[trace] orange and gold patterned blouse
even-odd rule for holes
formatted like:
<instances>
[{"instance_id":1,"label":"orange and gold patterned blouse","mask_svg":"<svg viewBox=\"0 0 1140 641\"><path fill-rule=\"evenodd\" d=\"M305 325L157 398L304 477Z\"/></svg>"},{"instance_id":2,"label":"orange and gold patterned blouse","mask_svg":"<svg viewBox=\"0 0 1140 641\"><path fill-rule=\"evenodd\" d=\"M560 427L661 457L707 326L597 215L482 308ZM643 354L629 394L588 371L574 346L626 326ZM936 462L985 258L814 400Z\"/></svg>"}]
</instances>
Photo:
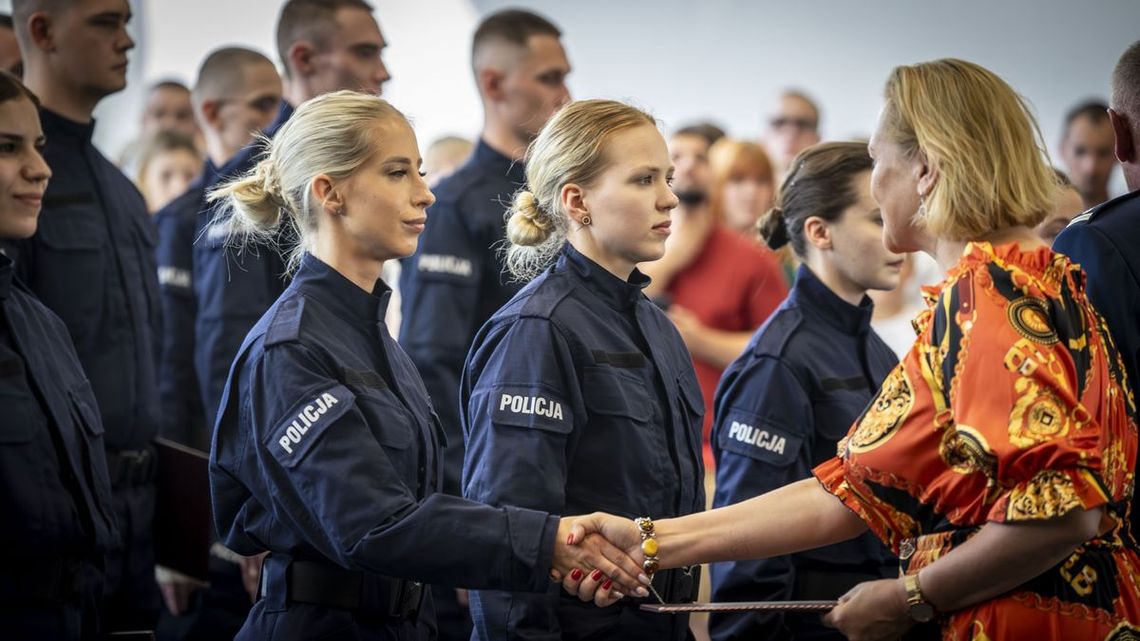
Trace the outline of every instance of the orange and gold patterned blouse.
<instances>
[{"instance_id":1,"label":"orange and gold patterned blouse","mask_svg":"<svg viewBox=\"0 0 1140 641\"><path fill-rule=\"evenodd\" d=\"M1134 403L1124 379L1123 368L1102 320L1085 298L1083 273L1064 256L1043 248L1024 252L1014 244L996 246L972 242L941 284L924 291L929 308L914 319L918 340L838 447L838 456L814 470L824 487L857 513L901 558L905 573L915 573L970 537L984 524L1051 519L1078 508L1103 508L1107 517L1102 535L1078 548L1069 559L1006 595L945 616L941 621L942 639L1137 639L1140 631L1140 557L1127 525L1133 487L1137 441Z\"/></svg>"}]
</instances>

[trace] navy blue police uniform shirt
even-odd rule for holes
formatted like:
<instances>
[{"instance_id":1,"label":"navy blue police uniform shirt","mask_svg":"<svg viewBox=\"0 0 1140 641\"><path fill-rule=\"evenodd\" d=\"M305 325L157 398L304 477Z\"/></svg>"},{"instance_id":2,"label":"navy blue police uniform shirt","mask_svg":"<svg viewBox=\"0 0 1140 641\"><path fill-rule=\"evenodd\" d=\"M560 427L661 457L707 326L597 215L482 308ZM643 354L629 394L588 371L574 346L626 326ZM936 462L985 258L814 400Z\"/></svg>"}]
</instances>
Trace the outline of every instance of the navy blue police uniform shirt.
<instances>
[{"instance_id":1,"label":"navy blue police uniform shirt","mask_svg":"<svg viewBox=\"0 0 1140 641\"><path fill-rule=\"evenodd\" d=\"M208 159L202 170L185 192L157 212L154 217L157 234L158 281L163 314L162 355L159 383L161 418L159 433L166 438L203 450L209 449L209 439L194 363L195 325L197 305L194 287L193 247L199 214L206 210L206 185L216 181L219 169Z\"/></svg>"},{"instance_id":2,"label":"navy blue police uniform shirt","mask_svg":"<svg viewBox=\"0 0 1140 641\"><path fill-rule=\"evenodd\" d=\"M730 505L810 477L813 467L835 456L837 442L845 436L899 358L870 328L872 305L867 297L856 307L838 297L805 266L800 266L792 291L774 314L754 335L744 353L726 369L715 395L715 419L710 439L717 464L714 507ZM874 536L867 532L854 540L793 555L760 560L711 564L713 601L789 600L811 598L816 577L842 572L880 577L898 576L898 562ZM744 614L712 615L709 630L713 640L806 638L820 632L819 615Z\"/></svg>"},{"instance_id":3,"label":"navy blue police uniform shirt","mask_svg":"<svg viewBox=\"0 0 1140 641\"><path fill-rule=\"evenodd\" d=\"M239 252L226 244L228 228L218 216L220 205L204 209L199 213L192 256L194 269L193 287L197 306L195 326L194 362L207 424L213 425L229 369L243 339L257 321L284 290L288 282L284 257L296 241L282 234L280 248L255 244ZM265 152L265 145L259 140L255 140L222 166L212 180L204 185L206 193L227 180L241 176L252 170ZM263 133L271 139L295 111L287 102L282 101L276 120Z\"/></svg>"},{"instance_id":4,"label":"navy blue police uniform shirt","mask_svg":"<svg viewBox=\"0 0 1140 641\"><path fill-rule=\"evenodd\" d=\"M85 563L102 571L104 553L118 540L103 442L104 430L90 383L82 370L66 326L21 283L13 279L12 260L0 254L0 391L5 417L0 432L0 509L6 523L0 530L0 545L10 554L0 571L0 588L6 603L15 603L42 588L51 579L53 563L57 574L66 576L60 568L75 571L68 563ZM89 618L100 608L101 580L82 586L78 583L60 586L56 599L67 604L85 587ZM93 620L84 624L92 630Z\"/></svg>"},{"instance_id":5,"label":"navy blue police uniform shirt","mask_svg":"<svg viewBox=\"0 0 1140 641\"><path fill-rule=\"evenodd\" d=\"M161 310L157 282L155 230L141 195L129 179L91 144L95 123L79 124L41 107L40 118L47 141L43 154L54 175L46 190L35 236L17 243L16 274L42 302L62 319L69 331L81 363L91 383L106 432L104 441L109 450L141 450L153 440L159 425L157 378L160 358Z\"/></svg>"},{"instance_id":6,"label":"navy blue police uniform shirt","mask_svg":"<svg viewBox=\"0 0 1140 641\"><path fill-rule=\"evenodd\" d=\"M379 279L371 295L313 256L307 253L287 290L254 327L240 348L224 392L211 451L210 472L215 524L226 547L248 556L267 550L299 560L326 561L350 569L444 585L529 590L547 589L558 518L547 513L512 507L498 509L439 493L439 451L443 437L426 392L411 361L390 336L383 321L390 290Z\"/></svg>"},{"instance_id":7,"label":"navy blue police uniform shirt","mask_svg":"<svg viewBox=\"0 0 1140 641\"><path fill-rule=\"evenodd\" d=\"M496 252L504 238L505 214L514 193L525 185L524 164L502 155L480 140L470 158L453 174L443 179L433 190L437 201L427 210L427 222L415 255L403 261L400 279L402 318L399 341L419 370L450 441L444 456L444 492L459 495L464 442L459 424L459 384L465 357L480 326L519 291L521 284L510 281Z\"/></svg>"},{"instance_id":8,"label":"navy blue police uniform shirt","mask_svg":"<svg viewBox=\"0 0 1140 641\"><path fill-rule=\"evenodd\" d=\"M1095 309L1104 317L1125 369L1134 403L1140 388L1136 385L1140 378L1140 190L1136 190L1095 207L1076 218L1055 240L1053 250L1066 255L1083 269L1086 275L1086 292ZM1140 532L1140 499L1135 498L1131 515L1133 532Z\"/></svg>"},{"instance_id":9,"label":"navy blue police uniform shirt","mask_svg":"<svg viewBox=\"0 0 1140 641\"><path fill-rule=\"evenodd\" d=\"M641 292L649 280L636 269L628 281L617 278L567 244L553 266L529 284L481 328L466 363L461 390L461 410L467 450L463 470L464 496L493 505L512 505L567 514L587 513L598 510L629 517L668 518L704 509L701 433L704 406L688 350L670 320ZM624 607L600 609L562 595L557 585L538 596L483 591L472 595L472 613L479 638L582 638L605 629L618 638L668 639L688 626L684 617L630 617L637 609Z\"/></svg>"}]
</instances>

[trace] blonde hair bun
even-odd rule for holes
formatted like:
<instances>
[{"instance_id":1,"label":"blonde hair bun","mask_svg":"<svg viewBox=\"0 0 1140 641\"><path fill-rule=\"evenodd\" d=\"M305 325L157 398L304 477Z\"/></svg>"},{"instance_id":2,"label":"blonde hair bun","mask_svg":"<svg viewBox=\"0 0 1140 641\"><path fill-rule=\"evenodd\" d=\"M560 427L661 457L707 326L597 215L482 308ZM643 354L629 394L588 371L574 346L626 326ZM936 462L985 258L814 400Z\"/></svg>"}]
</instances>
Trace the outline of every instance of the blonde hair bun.
<instances>
[{"instance_id":1,"label":"blonde hair bun","mask_svg":"<svg viewBox=\"0 0 1140 641\"><path fill-rule=\"evenodd\" d=\"M534 194L526 190L522 190L515 195L511 212L507 225L507 238L514 245L530 247L539 245L548 239L555 226L548 216L544 215Z\"/></svg>"}]
</instances>

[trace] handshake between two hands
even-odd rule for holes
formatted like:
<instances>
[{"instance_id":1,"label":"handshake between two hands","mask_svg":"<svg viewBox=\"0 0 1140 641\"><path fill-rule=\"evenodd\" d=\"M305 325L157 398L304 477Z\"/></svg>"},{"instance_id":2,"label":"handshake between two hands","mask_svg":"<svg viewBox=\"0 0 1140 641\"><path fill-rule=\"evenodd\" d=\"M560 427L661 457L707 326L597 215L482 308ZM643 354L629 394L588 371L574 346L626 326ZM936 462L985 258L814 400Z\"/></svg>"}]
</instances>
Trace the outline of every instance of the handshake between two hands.
<instances>
[{"instance_id":1,"label":"handshake between two hands","mask_svg":"<svg viewBox=\"0 0 1140 641\"><path fill-rule=\"evenodd\" d=\"M626 596L649 597L650 578L643 569L642 537L633 520L598 512L589 515L561 518L556 536L551 573L551 580L561 582L564 589L585 602L593 601L599 608L612 605ZM901 637L915 623L908 615L905 589L900 578L863 582L839 598L838 605L824 616L823 623L838 630L850 639L858 641L884 641Z\"/></svg>"},{"instance_id":2,"label":"handshake between two hands","mask_svg":"<svg viewBox=\"0 0 1140 641\"><path fill-rule=\"evenodd\" d=\"M627 595L638 597L649 596L650 577L644 572L642 564L645 557L641 549L642 538L632 520L598 512L588 515L561 519L556 537L550 579L560 581L567 592L577 595L582 601L593 601L600 607L611 605Z\"/></svg>"}]
</instances>

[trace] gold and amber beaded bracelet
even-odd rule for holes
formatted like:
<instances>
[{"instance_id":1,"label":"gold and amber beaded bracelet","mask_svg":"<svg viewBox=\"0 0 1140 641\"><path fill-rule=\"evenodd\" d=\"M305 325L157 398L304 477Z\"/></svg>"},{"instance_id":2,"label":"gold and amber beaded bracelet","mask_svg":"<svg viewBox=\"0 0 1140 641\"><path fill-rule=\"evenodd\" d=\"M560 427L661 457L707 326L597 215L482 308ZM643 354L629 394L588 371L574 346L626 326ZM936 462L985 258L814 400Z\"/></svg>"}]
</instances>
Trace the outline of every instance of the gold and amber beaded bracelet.
<instances>
[{"instance_id":1,"label":"gold and amber beaded bracelet","mask_svg":"<svg viewBox=\"0 0 1140 641\"><path fill-rule=\"evenodd\" d=\"M641 549L645 557L643 564L643 570L650 580L649 589L660 603L666 604L652 584L653 577L660 566L660 560L658 556L659 547L652 519L648 517L640 517L633 520L642 540Z\"/></svg>"}]
</instances>

